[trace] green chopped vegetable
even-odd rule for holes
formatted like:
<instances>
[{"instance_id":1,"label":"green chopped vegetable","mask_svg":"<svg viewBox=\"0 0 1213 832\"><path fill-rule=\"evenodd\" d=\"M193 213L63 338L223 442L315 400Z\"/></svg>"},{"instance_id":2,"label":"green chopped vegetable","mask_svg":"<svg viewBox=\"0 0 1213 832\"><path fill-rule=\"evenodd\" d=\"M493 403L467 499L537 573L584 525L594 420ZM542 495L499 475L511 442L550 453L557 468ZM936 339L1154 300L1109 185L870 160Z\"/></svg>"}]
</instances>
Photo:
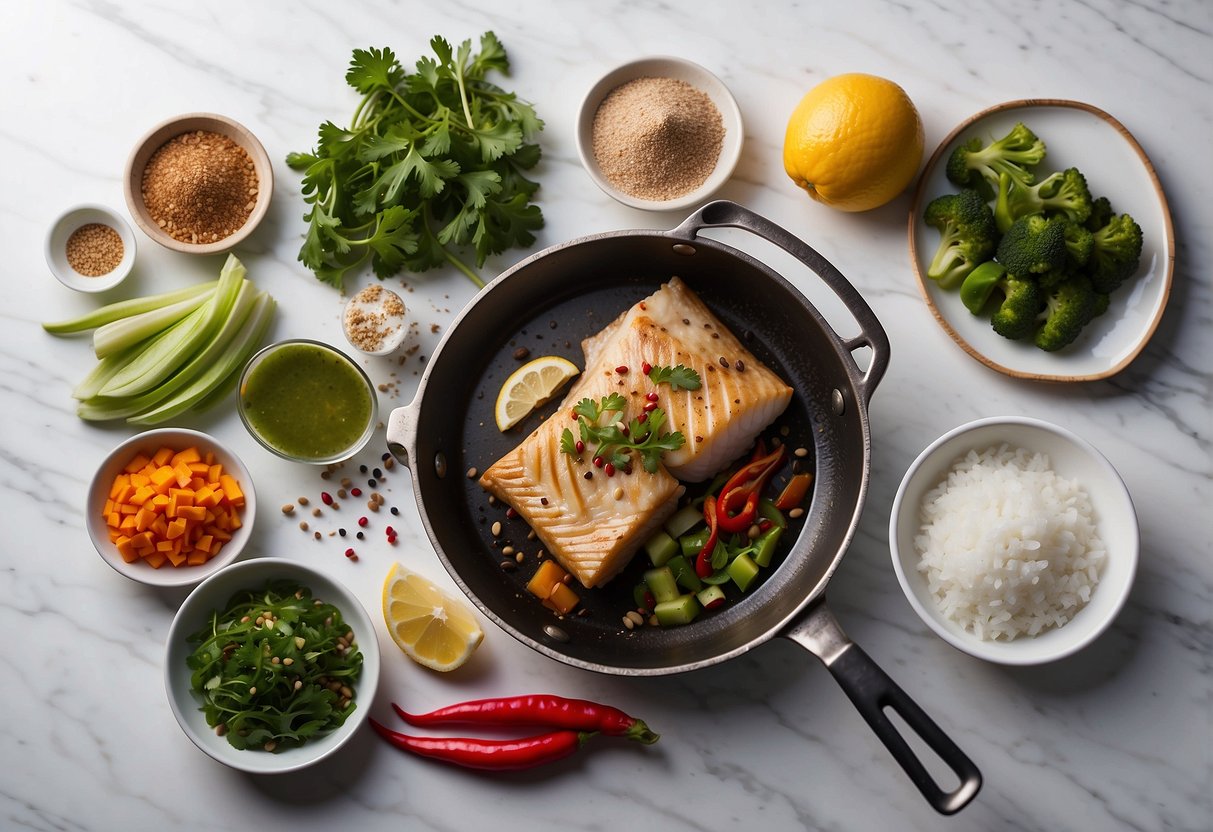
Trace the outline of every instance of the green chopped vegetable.
<instances>
[{"instance_id":1,"label":"green chopped vegetable","mask_svg":"<svg viewBox=\"0 0 1213 832\"><path fill-rule=\"evenodd\" d=\"M667 418L665 411L658 406L642 418L633 418L628 422L626 434L617 424L627 406L627 401L621 394L611 394L596 401L585 397L572 409L578 418L580 438L586 452L593 454L594 459L599 460L617 470L624 470L630 465L632 451L638 455L645 471L655 473L658 469L662 453L679 449L685 442L685 437L679 432L661 432ZM562 433L560 446L563 453L578 456L577 441L571 429L565 428Z\"/></svg>"},{"instance_id":2,"label":"green chopped vegetable","mask_svg":"<svg viewBox=\"0 0 1213 832\"><path fill-rule=\"evenodd\" d=\"M680 389L691 390L698 390L701 386L701 379L696 371L681 364L673 367L665 366L655 366L648 372L648 376L653 384L668 383L674 392Z\"/></svg>"},{"instance_id":3,"label":"green chopped vegetable","mask_svg":"<svg viewBox=\"0 0 1213 832\"><path fill-rule=\"evenodd\" d=\"M217 280L202 284L153 296L130 299L105 306L83 316L66 321L41 324L46 332L59 335L78 333L98 328L118 320L129 319L141 314L153 312L180 302L198 299L198 303L204 302L205 298L217 285Z\"/></svg>"},{"instance_id":4,"label":"green chopped vegetable","mask_svg":"<svg viewBox=\"0 0 1213 832\"><path fill-rule=\"evenodd\" d=\"M187 638L196 647L186 661L191 671L191 684L209 726L220 729L234 748L275 751L293 747L340 727L356 707L353 689L362 669L363 658L338 607L313 598L310 589L279 579L260 588L236 592L222 610L213 610L206 625Z\"/></svg>"},{"instance_id":5,"label":"green chopped vegetable","mask_svg":"<svg viewBox=\"0 0 1213 832\"><path fill-rule=\"evenodd\" d=\"M362 96L347 129L327 121L320 126L316 148L310 153L289 153L286 163L303 174L302 193L311 210L304 217L310 225L298 258L322 281L341 289L346 274L368 262L381 279L404 269L417 273L450 263L481 287L485 283L456 252L472 248L478 268L490 255L535 242L533 232L543 226L542 213L530 201L539 185L522 175L540 160L540 148L530 141L544 126L531 106L486 79L491 70L509 74L508 54L492 32L485 32L475 53L469 39L455 48L437 35L429 43L437 59L426 56L416 61L416 73L408 73L390 49L355 49L345 80Z\"/></svg>"}]
</instances>

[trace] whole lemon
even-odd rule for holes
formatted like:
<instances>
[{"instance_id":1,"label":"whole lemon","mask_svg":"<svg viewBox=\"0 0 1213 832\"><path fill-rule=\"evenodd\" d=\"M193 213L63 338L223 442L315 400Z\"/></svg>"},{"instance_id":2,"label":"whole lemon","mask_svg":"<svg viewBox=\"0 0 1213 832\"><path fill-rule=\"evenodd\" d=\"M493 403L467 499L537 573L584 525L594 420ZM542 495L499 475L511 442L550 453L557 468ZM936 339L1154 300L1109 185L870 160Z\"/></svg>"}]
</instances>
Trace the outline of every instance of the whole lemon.
<instances>
[{"instance_id":1,"label":"whole lemon","mask_svg":"<svg viewBox=\"0 0 1213 832\"><path fill-rule=\"evenodd\" d=\"M919 112L901 87L889 80L868 74L850 73L829 78L808 92L791 114L785 136L783 156L785 169L794 182L816 200L843 211L864 211L884 205L903 191L914 178L923 154L924 133Z\"/></svg>"}]
</instances>

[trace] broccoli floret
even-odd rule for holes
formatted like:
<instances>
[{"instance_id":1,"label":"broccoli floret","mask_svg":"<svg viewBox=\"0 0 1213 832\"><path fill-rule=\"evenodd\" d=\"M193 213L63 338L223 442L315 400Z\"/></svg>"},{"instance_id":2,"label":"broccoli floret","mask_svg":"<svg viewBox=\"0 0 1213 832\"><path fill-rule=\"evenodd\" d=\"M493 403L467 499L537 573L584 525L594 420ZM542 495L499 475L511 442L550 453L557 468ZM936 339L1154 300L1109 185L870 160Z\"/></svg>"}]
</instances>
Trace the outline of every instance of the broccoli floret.
<instances>
[{"instance_id":1,"label":"broccoli floret","mask_svg":"<svg viewBox=\"0 0 1213 832\"><path fill-rule=\"evenodd\" d=\"M1034 337L1035 346L1046 351L1057 351L1071 344L1078 336L1082 329L1096 314L1098 297L1089 279L1083 275L1076 275L1056 286L1046 294L1046 306L1043 314L1044 322Z\"/></svg>"},{"instance_id":2,"label":"broccoli floret","mask_svg":"<svg viewBox=\"0 0 1213 832\"><path fill-rule=\"evenodd\" d=\"M1046 151L1045 144L1028 128L1022 123L1017 123L1008 134L984 147L980 137L973 137L955 149L949 158L946 168L946 174L949 180L958 185L966 187L977 187L983 180L992 190L997 188L1000 174L1007 173L1017 183L1026 186L1034 182L1034 175L1027 169L1043 161Z\"/></svg>"},{"instance_id":3,"label":"broccoli floret","mask_svg":"<svg viewBox=\"0 0 1213 832\"><path fill-rule=\"evenodd\" d=\"M1102 196L1093 200L1091 212L1084 224L1087 230L1094 232L1108 223L1112 218L1114 214L1111 204L1107 197Z\"/></svg>"},{"instance_id":4,"label":"broccoli floret","mask_svg":"<svg viewBox=\"0 0 1213 832\"><path fill-rule=\"evenodd\" d=\"M925 222L940 231L941 239L926 275L946 289L956 288L977 265L990 257L996 245L997 235L991 210L977 192L971 189L965 189L957 194L947 194L932 200L927 206L924 213Z\"/></svg>"},{"instance_id":5,"label":"broccoli floret","mask_svg":"<svg viewBox=\"0 0 1213 832\"><path fill-rule=\"evenodd\" d=\"M1050 220L1038 214L1021 218L1011 225L998 243L995 257L1011 274L1025 278L1062 268L1066 263L1067 255L1064 222L1058 219Z\"/></svg>"},{"instance_id":6,"label":"broccoli floret","mask_svg":"<svg viewBox=\"0 0 1213 832\"><path fill-rule=\"evenodd\" d=\"M1022 217L1037 214L1063 215L1075 223L1084 223L1092 213L1093 202L1084 175L1076 168L1071 167L1060 173L1055 173L1034 185L1021 185L1009 177L1000 177L996 204L994 212L997 226L1003 232L1016 220Z\"/></svg>"},{"instance_id":7,"label":"broccoli floret","mask_svg":"<svg viewBox=\"0 0 1213 832\"><path fill-rule=\"evenodd\" d=\"M1142 234L1140 226L1127 213L1115 216L1105 225L1093 233L1093 247L1087 270L1096 291L1109 294L1137 271L1142 249Z\"/></svg>"},{"instance_id":8,"label":"broccoli floret","mask_svg":"<svg viewBox=\"0 0 1213 832\"><path fill-rule=\"evenodd\" d=\"M1094 247L1094 238L1092 233L1083 226L1075 222L1064 220L1064 238L1069 262L1076 267L1080 267L1086 265L1090 258Z\"/></svg>"},{"instance_id":9,"label":"broccoli floret","mask_svg":"<svg viewBox=\"0 0 1213 832\"><path fill-rule=\"evenodd\" d=\"M1094 307L1092 314L1092 319L1103 315L1109 307L1110 303L1110 296L1109 294L1096 291Z\"/></svg>"},{"instance_id":10,"label":"broccoli floret","mask_svg":"<svg viewBox=\"0 0 1213 832\"><path fill-rule=\"evenodd\" d=\"M1038 325L1037 317L1044 305L1043 293L1034 279L1018 277L1008 272L999 283L998 288L1004 293L1004 300L992 318L992 325L995 332L1009 339L1021 339L1033 331Z\"/></svg>"}]
</instances>

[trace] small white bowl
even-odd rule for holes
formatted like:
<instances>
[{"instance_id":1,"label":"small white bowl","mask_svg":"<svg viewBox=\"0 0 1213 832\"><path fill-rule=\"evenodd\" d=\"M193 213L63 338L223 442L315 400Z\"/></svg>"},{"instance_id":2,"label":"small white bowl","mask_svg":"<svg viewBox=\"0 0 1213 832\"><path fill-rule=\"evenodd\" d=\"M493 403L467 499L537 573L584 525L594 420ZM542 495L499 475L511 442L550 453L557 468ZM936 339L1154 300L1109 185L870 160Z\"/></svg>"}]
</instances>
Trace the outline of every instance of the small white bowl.
<instances>
[{"instance_id":1,"label":"small white bowl","mask_svg":"<svg viewBox=\"0 0 1213 832\"><path fill-rule=\"evenodd\" d=\"M161 587L193 586L218 571L236 559L250 538L256 515L257 502L252 478L248 469L233 451L214 437L196 430L164 428L146 431L128 439L109 452L94 474L88 490L85 509L86 526L92 543L105 562L122 575L144 584ZM176 567L166 564L157 569L142 561L127 563L110 540L103 512L114 479L139 452L151 456L163 445L179 450L192 446L197 446L202 453L213 452L218 463L237 480L245 496L245 504L240 513L241 526L213 558L201 565Z\"/></svg>"},{"instance_id":2,"label":"small white bowl","mask_svg":"<svg viewBox=\"0 0 1213 832\"><path fill-rule=\"evenodd\" d=\"M1058 425L1027 417L996 417L977 420L953 429L928 446L909 467L894 499L888 533L893 563L900 585L914 610L935 633L956 648L978 658L1006 665L1034 665L1054 661L1075 653L1095 640L1114 620L1125 603L1135 576L1139 551L1139 529L1131 497L1119 474L1103 455L1087 441ZM943 614L928 588L926 577L916 568L920 559L914 540L920 529L920 509L924 496L943 480L955 461L971 450L979 451L1002 444L1048 455L1052 469L1060 476L1077 481L1091 498L1099 534L1106 548L1106 558L1089 602L1065 624L1032 636L1022 636L1010 641L983 640Z\"/></svg>"},{"instance_id":3,"label":"small white bowl","mask_svg":"<svg viewBox=\"0 0 1213 832\"><path fill-rule=\"evenodd\" d=\"M598 187L620 203L634 208L664 211L681 210L705 200L721 187L731 176L740 157L744 134L742 118L737 102L722 81L702 66L681 58L666 56L656 56L635 60L615 68L598 80L582 100L577 125L577 147L584 168ZM599 106L612 91L621 85L641 77L669 78L686 82L708 96L722 115L724 134L720 155L712 172L700 187L684 195L667 200L657 201L638 198L618 190L604 176L593 152L593 124Z\"/></svg>"},{"instance_id":4,"label":"small white bowl","mask_svg":"<svg viewBox=\"0 0 1213 832\"><path fill-rule=\"evenodd\" d=\"M232 565L213 575L193 590L180 607L171 625L167 639L163 673L170 706L183 732L200 749L214 759L237 770L260 774L280 774L299 770L330 756L346 743L366 720L376 693L380 672L380 650L372 622L365 608L346 587L323 572L284 558L257 558ZM193 693L187 658L194 650L186 639L204 625L214 610L222 610L236 592L263 586L270 579L289 579L309 588L314 598L336 605L355 636L355 641L364 659L359 681L354 686L356 707L341 727L327 734L312 739L297 747L274 752L257 749L238 750L208 725L199 700Z\"/></svg>"},{"instance_id":5,"label":"small white bowl","mask_svg":"<svg viewBox=\"0 0 1213 832\"><path fill-rule=\"evenodd\" d=\"M77 291L92 293L105 291L119 285L131 272L136 257L136 238L130 226L122 216L112 209L100 204L84 204L70 208L57 218L48 232L44 246L45 259L54 276L65 286ZM123 246L123 256L119 264L109 273L93 277L82 275L69 264L66 251L67 240L81 227L90 224L102 224L113 228L120 236Z\"/></svg>"}]
</instances>

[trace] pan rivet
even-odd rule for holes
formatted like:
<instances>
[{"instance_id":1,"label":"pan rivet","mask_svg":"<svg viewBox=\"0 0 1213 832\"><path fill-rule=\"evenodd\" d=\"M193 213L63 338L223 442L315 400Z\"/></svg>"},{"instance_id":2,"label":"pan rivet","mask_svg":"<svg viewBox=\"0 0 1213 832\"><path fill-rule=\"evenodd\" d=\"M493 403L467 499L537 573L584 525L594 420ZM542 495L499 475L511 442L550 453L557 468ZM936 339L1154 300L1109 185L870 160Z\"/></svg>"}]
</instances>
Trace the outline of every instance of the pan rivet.
<instances>
[{"instance_id":1,"label":"pan rivet","mask_svg":"<svg viewBox=\"0 0 1213 832\"><path fill-rule=\"evenodd\" d=\"M672 251L677 254L685 256L690 256L696 254L696 249L690 245L680 243L672 245Z\"/></svg>"},{"instance_id":2,"label":"pan rivet","mask_svg":"<svg viewBox=\"0 0 1213 832\"><path fill-rule=\"evenodd\" d=\"M444 478L447 472L447 462L445 456L442 452L435 453L434 464L434 468L436 475L440 478Z\"/></svg>"},{"instance_id":3,"label":"pan rivet","mask_svg":"<svg viewBox=\"0 0 1213 832\"><path fill-rule=\"evenodd\" d=\"M543 626L544 633L556 641L565 642L571 641L569 635L563 630L551 624Z\"/></svg>"},{"instance_id":4,"label":"pan rivet","mask_svg":"<svg viewBox=\"0 0 1213 832\"><path fill-rule=\"evenodd\" d=\"M845 399L842 392L837 389L833 389L831 397L831 403L833 411L836 415L842 415L845 410Z\"/></svg>"}]
</instances>

